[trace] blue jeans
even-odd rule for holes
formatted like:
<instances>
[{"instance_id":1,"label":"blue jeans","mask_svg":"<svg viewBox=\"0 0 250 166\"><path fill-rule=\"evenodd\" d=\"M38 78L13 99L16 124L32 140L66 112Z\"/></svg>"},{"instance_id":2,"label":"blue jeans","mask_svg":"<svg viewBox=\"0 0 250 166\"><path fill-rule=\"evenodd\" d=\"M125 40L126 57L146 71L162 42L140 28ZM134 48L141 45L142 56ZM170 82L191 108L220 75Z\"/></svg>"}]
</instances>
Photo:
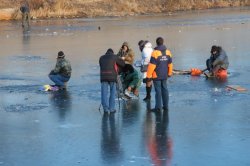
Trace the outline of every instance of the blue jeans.
<instances>
[{"instance_id":1,"label":"blue jeans","mask_svg":"<svg viewBox=\"0 0 250 166\"><path fill-rule=\"evenodd\" d=\"M108 112L111 111L109 112L114 112L115 110L115 105L116 89L116 82L102 82L101 85L101 103L103 107L104 111ZM108 93L110 93L109 96L109 100L108 97Z\"/></svg>"},{"instance_id":2,"label":"blue jeans","mask_svg":"<svg viewBox=\"0 0 250 166\"><path fill-rule=\"evenodd\" d=\"M155 89L155 109L161 109L163 108L164 110L168 109L168 105L169 95L167 87L167 80L153 80L154 85ZM163 106L162 108L162 104L163 102Z\"/></svg>"},{"instance_id":3,"label":"blue jeans","mask_svg":"<svg viewBox=\"0 0 250 166\"><path fill-rule=\"evenodd\" d=\"M56 84L54 85L63 86L65 82L69 81L70 77L65 77L59 74L54 74L56 75L49 75L49 78Z\"/></svg>"}]
</instances>

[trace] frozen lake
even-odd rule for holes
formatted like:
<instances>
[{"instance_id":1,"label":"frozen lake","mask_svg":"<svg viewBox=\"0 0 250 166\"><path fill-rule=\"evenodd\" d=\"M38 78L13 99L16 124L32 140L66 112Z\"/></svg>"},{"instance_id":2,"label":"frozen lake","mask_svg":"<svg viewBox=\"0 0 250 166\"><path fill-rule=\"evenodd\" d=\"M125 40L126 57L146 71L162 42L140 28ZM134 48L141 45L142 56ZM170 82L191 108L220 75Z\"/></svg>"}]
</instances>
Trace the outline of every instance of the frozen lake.
<instances>
[{"instance_id":1,"label":"frozen lake","mask_svg":"<svg viewBox=\"0 0 250 166\"><path fill-rule=\"evenodd\" d=\"M181 166L233 166L237 165L244 166L250 165L249 155L250 151L250 98L249 91L242 93L227 90L225 85L238 85L250 89L249 65L250 57L250 8L222 9L180 13L169 16L145 16L118 18L74 19L68 20L33 20L30 32L22 32L21 22L0 22L0 166L25 166L29 165L42 166L75 166L109 165L120 166L134 165ZM150 104L142 101L145 96L145 86L140 87L140 100L123 103L117 104L118 112L112 117L105 117L98 109L100 105L99 58L109 48L113 48L116 53L124 41L128 41L136 55L136 59L140 60L140 53L137 44L140 39L150 40L155 47L155 39L160 36L164 37L166 46L172 51L174 69L188 70L192 68L205 68L205 61L210 55L210 49L212 45L221 45L228 54L230 63L229 69L230 75L226 81L207 80L203 77L195 77L180 75L176 75L169 79L168 86L170 94L169 114L157 114L146 111ZM66 58L70 60L73 70L72 78L68 84L68 90L63 92L39 92L40 87L45 84L52 84L47 75L55 65L57 52L61 50L65 52ZM154 106L155 99L151 99L151 107Z\"/></svg>"}]
</instances>

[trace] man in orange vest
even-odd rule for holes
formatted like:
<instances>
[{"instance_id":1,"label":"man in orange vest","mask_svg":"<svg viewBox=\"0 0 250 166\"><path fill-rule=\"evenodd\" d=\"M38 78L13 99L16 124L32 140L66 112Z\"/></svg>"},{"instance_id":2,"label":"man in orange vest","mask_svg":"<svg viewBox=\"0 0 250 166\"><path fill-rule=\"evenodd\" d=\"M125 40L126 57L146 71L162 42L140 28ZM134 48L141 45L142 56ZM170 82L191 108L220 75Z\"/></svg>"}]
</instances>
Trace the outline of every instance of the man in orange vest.
<instances>
[{"instance_id":1,"label":"man in orange vest","mask_svg":"<svg viewBox=\"0 0 250 166\"><path fill-rule=\"evenodd\" d=\"M147 72L147 82L150 82L152 79L155 89L155 108L150 111L158 112L163 108L164 111L168 111L168 105L169 95L167 87L167 78L171 76L173 71L172 56L171 52L166 47L164 44L164 40L161 36L156 39L156 42L157 46L154 49L151 56L150 61Z\"/></svg>"}]
</instances>

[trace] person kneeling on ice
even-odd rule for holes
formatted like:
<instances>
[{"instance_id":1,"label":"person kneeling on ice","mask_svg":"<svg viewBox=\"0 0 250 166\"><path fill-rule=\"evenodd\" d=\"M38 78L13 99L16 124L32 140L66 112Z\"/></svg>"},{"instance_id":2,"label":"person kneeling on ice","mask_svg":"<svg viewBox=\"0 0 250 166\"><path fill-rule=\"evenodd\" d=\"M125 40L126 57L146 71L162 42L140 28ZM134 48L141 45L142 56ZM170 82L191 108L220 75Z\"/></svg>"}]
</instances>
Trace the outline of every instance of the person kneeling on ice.
<instances>
[{"instance_id":1,"label":"person kneeling on ice","mask_svg":"<svg viewBox=\"0 0 250 166\"><path fill-rule=\"evenodd\" d=\"M56 84L54 85L59 87L59 89L66 89L66 84L69 80L71 76L72 68L71 70L71 65L69 61L65 59L65 53L64 55L63 51L59 51L58 53L56 65L54 69L49 73L49 78Z\"/></svg>"},{"instance_id":2,"label":"person kneeling on ice","mask_svg":"<svg viewBox=\"0 0 250 166\"><path fill-rule=\"evenodd\" d=\"M212 76L219 77L224 78L222 77L227 77L227 71L229 64L228 57L225 51L219 46L217 46L213 45L211 48L211 54L210 58L206 60L207 70L209 71L208 76Z\"/></svg>"},{"instance_id":3,"label":"person kneeling on ice","mask_svg":"<svg viewBox=\"0 0 250 166\"><path fill-rule=\"evenodd\" d=\"M141 83L140 80L138 72L134 69L132 65L128 64L126 64L123 69L122 76L123 89L125 90L124 92L125 96L130 97L131 97L130 93L132 92L134 95L138 97L139 95L139 87Z\"/></svg>"}]
</instances>

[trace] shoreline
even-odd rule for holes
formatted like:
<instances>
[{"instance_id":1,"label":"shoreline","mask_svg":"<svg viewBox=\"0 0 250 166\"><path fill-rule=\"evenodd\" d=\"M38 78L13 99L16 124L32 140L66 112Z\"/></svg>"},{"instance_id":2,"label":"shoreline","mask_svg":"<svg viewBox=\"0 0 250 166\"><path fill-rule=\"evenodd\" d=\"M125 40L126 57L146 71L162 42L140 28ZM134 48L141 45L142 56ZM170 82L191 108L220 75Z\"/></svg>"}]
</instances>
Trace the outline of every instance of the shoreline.
<instances>
[{"instance_id":1,"label":"shoreline","mask_svg":"<svg viewBox=\"0 0 250 166\"><path fill-rule=\"evenodd\" d=\"M250 9L250 6L240 6L238 7L228 7L218 8L214 8L191 10L182 10L170 12L152 13L151 12L145 13L133 13L122 15L117 14L113 15L98 15L93 17L89 17L84 15L80 15L74 16L76 15L68 16L64 16L46 17L37 17L31 16L31 20L40 20L59 19L89 19L108 18L118 18L123 17L150 16L173 16L177 14L189 12L197 12L195 13L204 12L210 10L217 10L222 9L226 10L228 9L233 10L231 9L240 10L246 10ZM16 9L9 8L7 9L0 9L0 21L6 21L21 20L21 14L17 13Z\"/></svg>"},{"instance_id":2,"label":"shoreline","mask_svg":"<svg viewBox=\"0 0 250 166\"><path fill-rule=\"evenodd\" d=\"M80 0L76 2L58 1L53 2L49 2L43 0L39 1L29 1L29 5L31 10L30 14L32 19L46 19L57 18L61 19L80 18L87 18L110 17L122 17L144 15L155 15L160 14L167 15L171 15L175 13L191 11L200 11L212 9L233 8L250 7L250 2L242 2L238 0L233 2L229 0L208 1L208 0L193 2L193 0L187 0L171 1L167 3L160 0L132 0L125 1L117 0L91 0L93 1ZM8 0L3 0L3 5L0 4L0 20L21 20L21 13L19 9L20 3L13 7Z\"/></svg>"}]
</instances>

